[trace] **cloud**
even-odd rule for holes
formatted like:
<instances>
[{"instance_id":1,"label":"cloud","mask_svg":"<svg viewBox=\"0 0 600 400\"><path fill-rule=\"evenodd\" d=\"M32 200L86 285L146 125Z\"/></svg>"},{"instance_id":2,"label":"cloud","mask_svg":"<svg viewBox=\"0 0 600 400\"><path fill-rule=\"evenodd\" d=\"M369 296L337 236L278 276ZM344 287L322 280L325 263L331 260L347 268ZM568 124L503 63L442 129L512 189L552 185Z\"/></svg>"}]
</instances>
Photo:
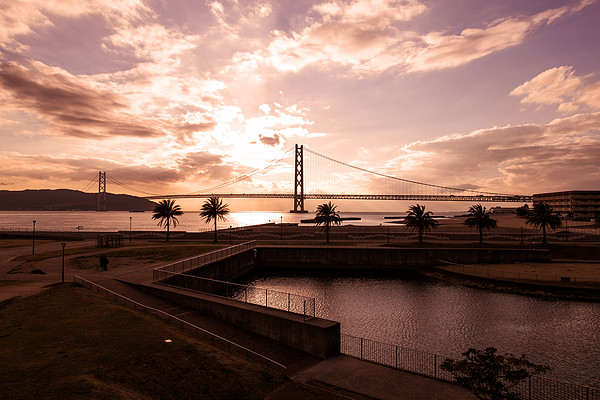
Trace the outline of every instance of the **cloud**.
<instances>
[{"instance_id":1,"label":"cloud","mask_svg":"<svg viewBox=\"0 0 600 400\"><path fill-rule=\"evenodd\" d=\"M196 47L200 37L196 35L184 35L179 31L167 29L163 26L156 24L145 24L143 25L134 27L126 26L119 28L115 34L105 38L102 47L107 51L113 51L118 53L133 54L141 60L157 61L164 62L170 58L183 52L192 49Z\"/></svg>"},{"instance_id":2,"label":"cloud","mask_svg":"<svg viewBox=\"0 0 600 400\"><path fill-rule=\"evenodd\" d=\"M12 102L17 107L40 116L49 122L53 133L72 137L97 139L115 136L154 137L163 135L162 130L156 126L156 122L146 121L128 113L127 102L125 98L113 92L100 90L91 86L74 76L57 68L51 68L39 63L33 63L31 69L14 63L5 63L0 66L0 86L4 91L4 96L10 96Z\"/></svg>"},{"instance_id":3,"label":"cloud","mask_svg":"<svg viewBox=\"0 0 600 400\"><path fill-rule=\"evenodd\" d=\"M177 167L180 172L187 177L185 179L202 178L204 181L209 180L225 180L229 178L234 167L225 163L222 156L205 151L187 153L185 156L177 158Z\"/></svg>"},{"instance_id":4,"label":"cloud","mask_svg":"<svg viewBox=\"0 0 600 400\"><path fill-rule=\"evenodd\" d=\"M527 16L514 16L485 23L480 27L471 27L464 29L457 35L439 31L423 33L401 29L401 22L409 21L426 12L428 8L418 0L399 1L383 0L355 0L351 1L330 1L313 6L309 17L305 19L306 26L300 30L288 32L277 30L272 31L273 38L266 51L262 49L238 52L231 58L238 71L255 69L262 65L267 65L280 71L296 72L306 67L315 65L321 68L343 66L361 75L369 75L392 69L402 73L436 70L457 67L523 42L533 31L579 11L593 1L587 0Z\"/></svg>"},{"instance_id":5,"label":"cloud","mask_svg":"<svg viewBox=\"0 0 600 400\"><path fill-rule=\"evenodd\" d=\"M600 150L600 112L587 114L580 114L556 120L544 125L528 125L508 126L484 129L465 134L447 135L434 140L414 142L402 148L402 155L392 161L388 167L395 170L395 176L408 176L417 181L462 188L465 184L474 185L485 191L504 192L511 188L510 192L529 194L536 192L573 189L595 189L600 179L600 166L596 160Z\"/></svg>"},{"instance_id":6,"label":"cloud","mask_svg":"<svg viewBox=\"0 0 600 400\"><path fill-rule=\"evenodd\" d=\"M15 38L32 34L42 29L54 26L53 18L76 18L92 14L101 15L114 26L127 21L136 21L140 16L152 13L150 9L140 0L123 0L118 2L110 0L88 0L84 1L70 0L32 0L28 1L5 1L0 8L0 50L11 52L24 51L27 47Z\"/></svg>"},{"instance_id":7,"label":"cloud","mask_svg":"<svg viewBox=\"0 0 600 400\"><path fill-rule=\"evenodd\" d=\"M549 69L545 71L511 91L510 95L522 97L520 101L522 104L543 105L558 105L558 110L564 112L572 112L584 107L589 107L593 109L600 109L600 82L587 84L586 81L591 80L591 75L581 77L576 75L573 66L562 66Z\"/></svg>"},{"instance_id":8,"label":"cloud","mask_svg":"<svg viewBox=\"0 0 600 400\"><path fill-rule=\"evenodd\" d=\"M173 168L143 164L125 164L105 159L105 158L31 154L25 154L14 152L0 152L0 175L12 181L18 181L19 187L28 188L40 187L47 188L65 188L82 189L84 185L97 175L98 170L107 171L110 176L114 176L121 182L126 182L149 192L156 192L158 187L182 181L186 177ZM119 192L116 188L111 192ZM112 187L115 183L109 183Z\"/></svg>"},{"instance_id":9,"label":"cloud","mask_svg":"<svg viewBox=\"0 0 600 400\"><path fill-rule=\"evenodd\" d=\"M275 146L280 144L280 142L281 138L279 134L276 133L272 136L267 136L259 135L259 139L261 143L271 146Z\"/></svg>"}]
</instances>

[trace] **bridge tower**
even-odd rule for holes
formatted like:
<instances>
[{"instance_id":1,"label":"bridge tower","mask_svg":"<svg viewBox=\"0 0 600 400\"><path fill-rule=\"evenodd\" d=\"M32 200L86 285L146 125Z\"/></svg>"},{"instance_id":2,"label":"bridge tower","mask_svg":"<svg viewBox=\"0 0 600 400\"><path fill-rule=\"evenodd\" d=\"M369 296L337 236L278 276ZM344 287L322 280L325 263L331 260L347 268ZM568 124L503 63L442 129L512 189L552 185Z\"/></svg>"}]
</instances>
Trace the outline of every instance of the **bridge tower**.
<instances>
[{"instance_id":1,"label":"bridge tower","mask_svg":"<svg viewBox=\"0 0 600 400\"><path fill-rule=\"evenodd\" d=\"M97 211L106 211L106 172L99 171L99 177L98 202Z\"/></svg>"},{"instance_id":2,"label":"bridge tower","mask_svg":"<svg viewBox=\"0 0 600 400\"><path fill-rule=\"evenodd\" d=\"M304 213L308 212L304 208L304 195L303 172L303 145L298 146L296 143L295 148L295 166L294 189L294 209L289 212L296 213Z\"/></svg>"}]
</instances>

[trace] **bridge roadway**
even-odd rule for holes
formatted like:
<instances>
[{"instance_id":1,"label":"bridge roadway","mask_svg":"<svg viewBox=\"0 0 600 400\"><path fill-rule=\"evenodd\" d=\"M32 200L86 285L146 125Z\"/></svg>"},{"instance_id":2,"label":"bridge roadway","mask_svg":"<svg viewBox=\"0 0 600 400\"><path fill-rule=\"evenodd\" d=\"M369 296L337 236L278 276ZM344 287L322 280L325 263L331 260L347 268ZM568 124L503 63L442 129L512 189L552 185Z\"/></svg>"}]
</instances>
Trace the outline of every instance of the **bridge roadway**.
<instances>
[{"instance_id":1,"label":"bridge roadway","mask_svg":"<svg viewBox=\"0 0 600 400\"><path fill-rule=\"evenodd\" d=\"M375 194L304 194L303 199L320 199L333 200L337 199L358 200L404 200L435 201L453 201L476 202L518 202L529 203L533 201L533 197L526 195L436 195L402 194L393 195L383 194L379 195ZM179 194L150 196L144 197L149 200L168 199L201 198L215 197L222 198L254 198L293 199L295 194L281 193L267 193L263 194L251 193L206 193L202 194Z\"/></svg>"}]
</instances>

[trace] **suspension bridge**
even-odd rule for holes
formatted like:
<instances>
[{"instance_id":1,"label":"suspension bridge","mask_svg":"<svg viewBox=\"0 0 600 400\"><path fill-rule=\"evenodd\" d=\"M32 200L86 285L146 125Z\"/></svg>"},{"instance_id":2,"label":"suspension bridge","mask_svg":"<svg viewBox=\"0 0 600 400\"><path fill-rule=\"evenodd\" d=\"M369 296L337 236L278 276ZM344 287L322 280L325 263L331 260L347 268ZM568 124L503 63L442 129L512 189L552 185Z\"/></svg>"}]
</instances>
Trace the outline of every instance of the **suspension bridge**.
<instances>
[{"instance_id":1,"label":"suspension bridge","mask_svg":"<svg viewBox=\"0 0 600 400\"><path fill-rule=\"evenodd\" d=\"M266 166L256 169L215 186L186 194L152 194L140 191L113 178L109 174L108 179L119 186L144 194L144 198L151 200L218 197L222 198L289 199L293 200L293 209L289 212L305 212L304 201L308 199L379 200L452 201L477 202L532 202L532 196L481 191L472 189L446 186L410 180L371 170L337 160L312 150L302 145L296 145L285 153L284 157L270 162ZM98 178L98 210L105 209L107 172L100 172Z\"/></svg>"}]
</instances>

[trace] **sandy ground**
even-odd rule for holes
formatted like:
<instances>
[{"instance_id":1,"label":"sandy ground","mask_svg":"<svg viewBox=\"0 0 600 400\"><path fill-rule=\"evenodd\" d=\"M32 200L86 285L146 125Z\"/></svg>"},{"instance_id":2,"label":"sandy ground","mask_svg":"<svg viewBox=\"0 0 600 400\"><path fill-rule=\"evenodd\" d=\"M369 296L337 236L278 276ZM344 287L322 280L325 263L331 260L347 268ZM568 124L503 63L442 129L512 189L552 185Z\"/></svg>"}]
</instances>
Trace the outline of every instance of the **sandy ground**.
<instances>
[{"instance_id":1,"label":"sandy ground","mask_svg":"<svg viewBox=\"0 0 600 400\"><path fill-rule=\"evenodd\" d=\"M485 264L475 264L475 266L505 271L551 275L576 277L580 278L593 278L600 279L600 262L591 263L581 262L574 263L570 262L553 262L551 263L522 263L483 265Z\"/></svg>"}]
</instances>

